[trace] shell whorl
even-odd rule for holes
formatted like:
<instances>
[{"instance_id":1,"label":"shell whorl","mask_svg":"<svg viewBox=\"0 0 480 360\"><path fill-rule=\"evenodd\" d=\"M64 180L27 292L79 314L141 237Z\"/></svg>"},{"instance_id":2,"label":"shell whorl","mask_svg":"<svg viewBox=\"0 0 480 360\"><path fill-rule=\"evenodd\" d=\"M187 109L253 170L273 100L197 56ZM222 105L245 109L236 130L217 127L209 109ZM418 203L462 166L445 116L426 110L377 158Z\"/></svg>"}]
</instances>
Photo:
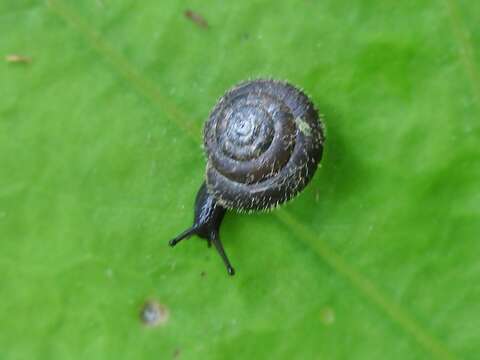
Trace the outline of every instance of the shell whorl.
<instances>
[{"instance_id":1,"label":"shell whorl","mask_svg":"<svg viewBox=\"0 0 480 360\"><path fill-rule=\"evenodd\" d=\"M225 208L241 211L267 210L289 200L301 191L311 179L322 157L324 137L322 125L317 112L309 98L300 90L285 82L259 79L242 83L231 89L218 101L204 127L204 144L208 160L206 179L208 191Z\"/></svg>"}]
</instances>

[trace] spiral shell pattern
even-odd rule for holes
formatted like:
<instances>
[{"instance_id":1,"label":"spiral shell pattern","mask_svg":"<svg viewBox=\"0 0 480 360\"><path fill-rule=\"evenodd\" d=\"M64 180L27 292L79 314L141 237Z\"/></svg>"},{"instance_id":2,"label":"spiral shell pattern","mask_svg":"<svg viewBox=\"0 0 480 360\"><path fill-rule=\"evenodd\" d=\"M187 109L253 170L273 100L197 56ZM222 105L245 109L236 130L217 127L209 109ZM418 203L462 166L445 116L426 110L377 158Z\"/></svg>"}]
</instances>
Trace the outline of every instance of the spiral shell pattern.
<instances>
[{"instance_id":1,"label":"spiral shell pattern","mask_svg":"<svg viewBox=\"0 0 480 360\"><path fill-rule=\"evenodd\" d=\"M225 208L241 211L267 210L277 206L294 197L306 186L313 176L322 157L324 138L324 131L317 112L309 98L300 90L285 82L259 79L242 83L227 92L217 103L204 127L204 144L208 160L206 179L208 192Z\"/></svg>"}]
</instances>

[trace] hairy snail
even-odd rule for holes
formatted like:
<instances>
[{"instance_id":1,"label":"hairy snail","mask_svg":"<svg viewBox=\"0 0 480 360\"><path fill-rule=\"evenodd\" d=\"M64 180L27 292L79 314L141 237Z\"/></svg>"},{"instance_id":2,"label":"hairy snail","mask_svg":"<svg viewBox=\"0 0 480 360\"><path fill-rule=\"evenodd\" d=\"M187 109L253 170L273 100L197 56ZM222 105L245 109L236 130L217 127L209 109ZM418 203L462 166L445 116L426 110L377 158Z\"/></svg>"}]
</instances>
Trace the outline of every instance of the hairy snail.
<instances>
[{"instance_id":1,"label":"hairy snail","mask_svg":"<svg viewBox=\"0 0 480 360\"><path fill-rule=\"evenodd\" d=\"M206 178L197 194L195 205L194 224L169 242L171 247L194 234L206 239L209 246L213 243L223 260L230 275L235 273L223 248L219 235L220 225L227 210L246 212L268 210L274 208L296 196L311 180L322 157L324 138L324 130L316 109L308 97L300 90L288 83L274 80L259 79L241 83L230 90L218 101L205 124L204 131L204 146L207 157Z\"/></svg>"}]
</instances>

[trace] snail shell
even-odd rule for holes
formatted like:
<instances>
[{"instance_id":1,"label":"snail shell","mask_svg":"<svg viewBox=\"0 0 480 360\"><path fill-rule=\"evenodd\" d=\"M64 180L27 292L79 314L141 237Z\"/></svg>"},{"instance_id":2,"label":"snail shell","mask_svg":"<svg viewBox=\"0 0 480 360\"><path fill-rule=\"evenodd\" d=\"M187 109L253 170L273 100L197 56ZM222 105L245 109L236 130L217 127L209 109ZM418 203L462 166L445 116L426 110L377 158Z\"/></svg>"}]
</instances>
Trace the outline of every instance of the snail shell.
<instances>
[{"instance_id":1,"label":"snail shell","mask_svg":"<svg viewBox=\"0 0 480 360\"><path fill-rule=\"evenodd\" d=\"M207 157L206 183L208 191L222 207L239 211L247 211L268 210L289 200L299 193L311 180L322 157L324 138L323 126L312 102L303 92L287 82L260 79L242 83L231 89L218 101L204 127L204 144Z\"/></svg>"}]
</instances>

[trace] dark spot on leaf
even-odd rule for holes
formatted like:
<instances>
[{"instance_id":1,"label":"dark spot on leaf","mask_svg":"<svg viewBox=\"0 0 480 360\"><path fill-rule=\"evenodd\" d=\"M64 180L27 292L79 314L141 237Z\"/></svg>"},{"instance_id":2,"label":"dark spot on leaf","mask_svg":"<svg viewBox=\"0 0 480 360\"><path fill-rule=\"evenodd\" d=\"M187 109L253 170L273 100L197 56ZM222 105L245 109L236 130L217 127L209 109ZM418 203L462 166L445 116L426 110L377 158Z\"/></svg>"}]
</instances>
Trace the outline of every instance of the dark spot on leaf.
<instances>
[{"instance_id":1,"label":"dark spot on leaf","mask_svg":"<svg viewBox=\"0 0 480 360\"><path fill-rule=\"evenodd\" d=\"M250 40L251 36L250 34L245 32L245 34L244 32L241 36L241 40L246 41Z\"/></svg>"},{"instance_id":2,"label":"dark spot on leaf","mask_svg":"<svg viewBox=\"0 0 480 360\"><path fill-rule=\"evenodd\" d=\"M166 324L169 318L169 312L166 306L156 301L152 300L148 300L142 307L140 314L140 319L144 325L151 327L161 326Z\"/></svg>"},{"instance_id":3,"label":"dark spot on leaf","mask_svg":"<svg viewBox=\"0 0 480 360\"><path fill-rule=\"evenodd\" d=\"M173 354L173 359L178 359L180 355L181 352L179 348L175 349L175 350Z\"/></svg>"},{"instance_id":4,"label":"dark spot on leaf","mask_svg":"<svg viewBox=\"0 0 480 360\"><path fill-rule=\"evenodd\" d=\"M205 277L206 276L206 272L204 271L203 270L200 274L201 277Z\"/></svg>"},{"instance_id":5,"label":"dark spot on leaf","mask_svg":"<svg viewBox=\"0 0 480 360\"><path fill-rule=\"evenodd\" d=\"M206 29L210 26L209 25L205 18L201 15L200 14L188 9L184 12L185 17L190 20L197 25L202 28Z\"/></svg>"}]
</instances>

